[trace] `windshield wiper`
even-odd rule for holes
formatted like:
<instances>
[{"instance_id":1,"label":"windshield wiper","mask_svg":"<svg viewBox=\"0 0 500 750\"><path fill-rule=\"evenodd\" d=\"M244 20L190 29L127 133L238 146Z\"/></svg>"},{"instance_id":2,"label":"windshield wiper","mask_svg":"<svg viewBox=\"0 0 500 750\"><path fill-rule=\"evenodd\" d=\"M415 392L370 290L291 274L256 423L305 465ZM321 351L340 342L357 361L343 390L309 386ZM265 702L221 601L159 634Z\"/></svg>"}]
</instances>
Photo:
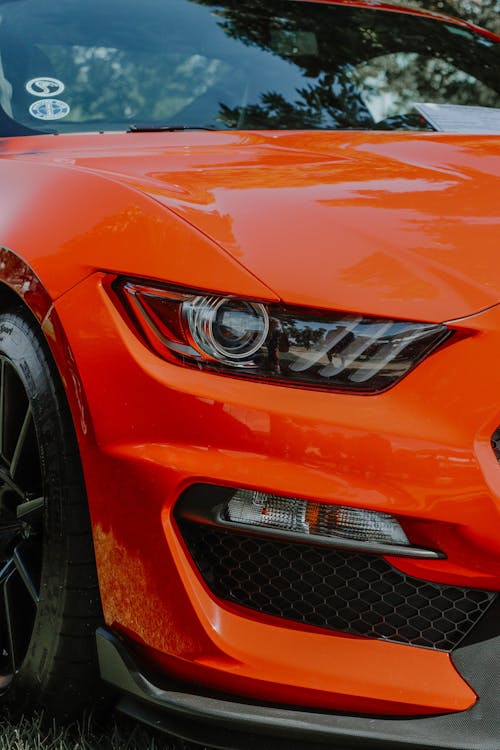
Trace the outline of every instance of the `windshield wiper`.
<instances>
[{"instance_id":1,"label":"windshield wiper","mask_svg":"<svg viewBox=\"0 0 500 750\"><path fill-rule=\"evenodd\" d=\"M128 133L137 132L173 132L194 130L209 131L216 131L219 129L214 128L190 125L167 125L145 124L132 124L127 131Z\"/></svg>"}]
</instances>

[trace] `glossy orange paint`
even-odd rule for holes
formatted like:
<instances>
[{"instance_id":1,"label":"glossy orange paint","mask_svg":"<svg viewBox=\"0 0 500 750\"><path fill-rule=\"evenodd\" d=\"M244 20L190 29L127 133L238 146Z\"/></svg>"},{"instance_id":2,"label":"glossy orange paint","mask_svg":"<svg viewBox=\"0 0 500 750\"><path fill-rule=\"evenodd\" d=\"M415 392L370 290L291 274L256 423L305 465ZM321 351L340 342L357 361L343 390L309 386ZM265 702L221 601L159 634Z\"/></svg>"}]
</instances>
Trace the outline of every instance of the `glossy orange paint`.
<instances>
[{"instance_id":1,"label":"glossy orange paint","mask_svg":"<svg viewBox=\"0 0 500 750\"><path fill-rule=\"evenodd\" d=\"M396 514L413 542L445 551L445 560L391 559L393 566L429 581L500 590L500 476L489 438L500 422L495 363L500 346L500 273L497 261L500 143L497 138L414 133L187 132L183 133L44 136L0 139L0 183L6 186L0 216L0 280L24 300L41 323L66 388L78 436L90 504L102 600L107 624L127 636L142 659L165 672L219 690L271 701L355 712L402 715L435 714L467 709L477 699L447 654L345 635L290 623L217 601L196 572L171 514L182 490L198 482L257 489ZM428 358L393 389L372 397L302 390L214 375L162 361L144 346L109 286L118 273L262 300L449 324L462 334Z\"/></svg>"},{"instance_id":2,"label":"glossy orange paint","mask_svg":"<svg viewBox=\"0 0 500 750\"><path fill-rule=\"evenodd\" d=\"M54 136L39 136L34 138L0 139L0 178L10 188L2 197L3 210L0 215L0 244L22 257L42 282L51 299L56 299L73 285L97 269L107 268L117 271L141 275L147 266L149 276L163 278L167 261L172 280L183 284L191 276L191 284L203 288L234 288L239 295L276 299L275 295L237 262L230 259L216 243L203 236L200 231L179 220L140 192L121 186L114 181L75 168L76 161L67 155L64 144L95 146L101 136L62 136L60 140ZM170 247L182 248L184 252L168 253ZM19 220L24 214L32 217L29 222ZM58 151L58 143L63 145L62 151Z\"/></svg>"},{"instance_id":3,"label":"glossy orange paint","mask_svg":"<svg viewBox=\"0 0 500 750\"><path fill-rule=\"evenodd\" d=\"M149 277L268 300L278 298L294 304L436 322L469 315L500 301L500 273L497 261L497 192L500 173L500 146L497 138L420 133L238 133L226 132L65 136L12 139L1 163L11 188L0 222L0 234L5 244L24 255L55 297L93 269L106 269L141 276L147 267ZM38 231L35 249L30 227L12 227L18 203L33 210ZM38 200L45 182L52 186L47 198ZM78 182L81 206L70 200ZM169 247L182 248L180 252L168 253ZM29 153L35 140L38 153Z\"/></svg>"},{"instance_id":4,"label":"glossy orange paint","mask_svg":"<svg viewBox=\"0 0 500 750\"><path fill-rule=\"evenodd\" d=\"M90 436L82 450L93 519L101 589L107 622L133 639L142 655L170 672L217 688L274 700L348 710L401 714L463 710L475 699L446 655L392 644L369 641L283 623L215 601L192 568L170 513L179 494L192 483L203 482L250 487L397 513L406 529L447 552L446 561L391 561L419 578L498 590L500 582L500 546L496 532L500 510L500 485L496 460L489 445L490 435L500 421L495 373L485 364L499 347L500 307L455 324L466 336L427 359L395 388L373 397L301 391L198 372L161 361L143 345L120 312L104 274L84 280L56 302L55 311L67 335L88 400ZM469 398L471 378L480 379L474 410L456 408ZM283 642L282 659L274 644Z\"/></svg>"}]
</instances>

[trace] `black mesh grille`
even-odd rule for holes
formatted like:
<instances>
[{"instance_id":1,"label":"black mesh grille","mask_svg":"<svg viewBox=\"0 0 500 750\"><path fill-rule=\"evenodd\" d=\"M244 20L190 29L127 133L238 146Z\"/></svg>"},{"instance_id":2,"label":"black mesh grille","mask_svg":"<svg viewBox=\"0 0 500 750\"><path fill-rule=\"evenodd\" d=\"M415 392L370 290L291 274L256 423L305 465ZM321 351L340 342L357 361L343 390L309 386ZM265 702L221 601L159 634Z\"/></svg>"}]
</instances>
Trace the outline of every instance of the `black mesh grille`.
<instances>
[{"instance_id":1,"label":"black mesh grille","mask_svg":"<svg viewBox=\"0 0 500 750\"><path fill-rule=\"evenodd\" d=\"M410 577L394 568L378 556L274 539L211 527L181 520L180 527L192 556L206 583L218 597L261 612L287 619L347 633L443 650L453 649L476 623L496 596L491 592L432 583Z\"/></svg>"}]
</instances>

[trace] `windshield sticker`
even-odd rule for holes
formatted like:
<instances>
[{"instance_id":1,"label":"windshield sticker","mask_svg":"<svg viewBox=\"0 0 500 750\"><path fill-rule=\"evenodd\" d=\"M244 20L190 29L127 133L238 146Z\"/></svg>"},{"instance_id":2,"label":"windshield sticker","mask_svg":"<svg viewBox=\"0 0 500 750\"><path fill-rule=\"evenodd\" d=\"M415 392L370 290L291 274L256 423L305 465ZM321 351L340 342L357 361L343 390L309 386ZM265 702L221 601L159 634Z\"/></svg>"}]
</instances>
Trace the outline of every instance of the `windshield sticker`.
<instances>
[{"instance_id":1,"label":"windshield sticker","mask_svg":"<svg viewBox=\"0 0 500 750\"><path fill-rule=\"evenodd\" d=\"M55 99L42 99L33 102L29 109L30 114L34 117L41 120L56 120L67 116L70 111L70 107L66 102Z\"/></svg>"},{"instance_id":2,"label":"windshield sticker","mask_svg":"<svg viewBox=\"0 0 500 750\"><path fill-rule=\"evenodd\" d=\"M65 87L64 83L58 79L50 77L37 77L28 81L26 85L26 90L34 96L41 97L53 97L59 95L64 91Z\"/></svg>"}]
</instances>

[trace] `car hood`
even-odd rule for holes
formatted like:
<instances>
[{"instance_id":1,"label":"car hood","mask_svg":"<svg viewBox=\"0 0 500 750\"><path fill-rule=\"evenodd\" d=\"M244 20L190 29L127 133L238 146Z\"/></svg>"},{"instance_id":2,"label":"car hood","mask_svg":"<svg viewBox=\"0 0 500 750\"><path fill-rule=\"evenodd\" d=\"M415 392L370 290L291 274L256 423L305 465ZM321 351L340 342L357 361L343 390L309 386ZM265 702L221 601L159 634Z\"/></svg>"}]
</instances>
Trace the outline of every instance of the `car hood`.
<instances>
[{"instance_id":1,"label":"car hood","mask_svg":"<svg viewBox=\"0 0 500 750\"><path fill-rule=\"evenodd\" d=\"M148 194L210 238L287 303L423 320L444 321L471 315L500 301L500 265L497 260L499 250L500 138L420 133L186 133L105 135L97 150L95 136L84 139L71 155L72 168L94 171ZM169 280L167 254L164 277Z\"/></svg>"}]
</instances>

